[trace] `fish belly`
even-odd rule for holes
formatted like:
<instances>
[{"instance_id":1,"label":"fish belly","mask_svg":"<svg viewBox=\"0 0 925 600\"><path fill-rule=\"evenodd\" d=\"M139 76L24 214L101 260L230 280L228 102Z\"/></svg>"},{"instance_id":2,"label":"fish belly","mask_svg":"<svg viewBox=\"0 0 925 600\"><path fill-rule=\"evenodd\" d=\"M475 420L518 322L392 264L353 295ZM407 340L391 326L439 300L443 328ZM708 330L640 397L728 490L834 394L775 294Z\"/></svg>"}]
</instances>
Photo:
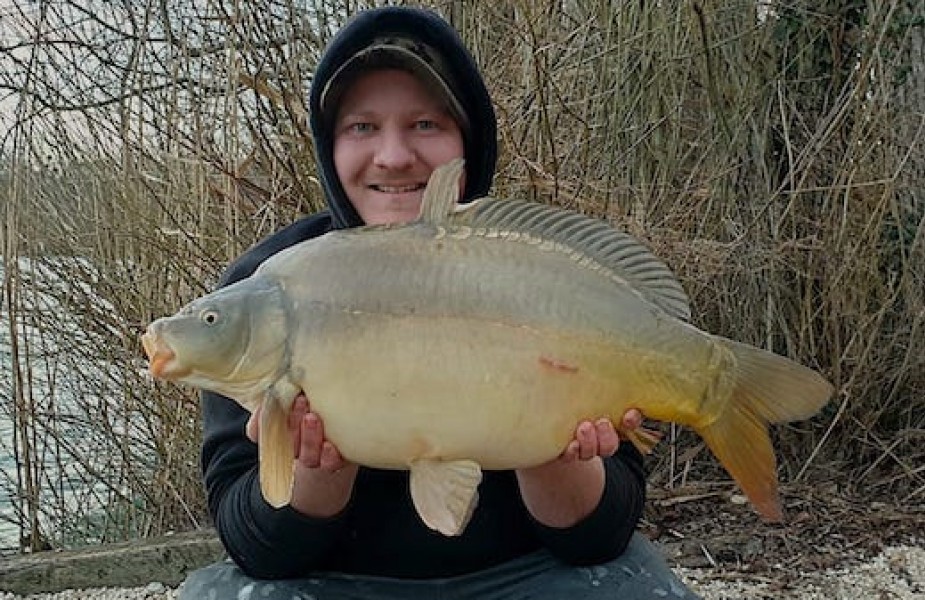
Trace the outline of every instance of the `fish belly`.
<instances>
[{"instance_id":1,"label":"fish belly","mask_svg":"<svg viewBox=\"0 0 925 600\"><path fill-rule=\"evenodd\" d=\"M635 406L645 410L644 401L679 404L668 386L658 384L657 357L648 358L606 340L585 335L449 317L435 317L352 315L348 324L342 322L336 333L313 340L305 354L303 384L314 410L321 416L327 436L350 461L381 468L406 468L416 459L471 459L488 469L510 469L542 464L562 453L580 421L605 417L618 423L626 409Z\"/></svg>"}]
</instances>

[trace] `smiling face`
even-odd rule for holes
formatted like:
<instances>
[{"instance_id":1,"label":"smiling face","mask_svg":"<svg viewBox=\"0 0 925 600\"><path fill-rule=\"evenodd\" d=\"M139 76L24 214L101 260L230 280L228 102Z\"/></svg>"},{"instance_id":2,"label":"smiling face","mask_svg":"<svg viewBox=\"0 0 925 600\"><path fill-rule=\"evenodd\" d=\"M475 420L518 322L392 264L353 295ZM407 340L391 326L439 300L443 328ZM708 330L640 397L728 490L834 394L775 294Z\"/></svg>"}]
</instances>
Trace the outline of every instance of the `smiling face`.
<instances>
[{"instance_id":1,"label":"smiling face","mask_svg":"<svg viewBox=\"0 0 925 600\"><path fill-rule=\"evenodd\" d=\"M460 128L443 105L411 74L401 70L389 69L372 71L360 76L344 95L335 123L334 144L334 161L337 174L346 194L366 224L405 223L417 218L427 180L435 168L465 154Z\"/></svg>"}]
</instances>

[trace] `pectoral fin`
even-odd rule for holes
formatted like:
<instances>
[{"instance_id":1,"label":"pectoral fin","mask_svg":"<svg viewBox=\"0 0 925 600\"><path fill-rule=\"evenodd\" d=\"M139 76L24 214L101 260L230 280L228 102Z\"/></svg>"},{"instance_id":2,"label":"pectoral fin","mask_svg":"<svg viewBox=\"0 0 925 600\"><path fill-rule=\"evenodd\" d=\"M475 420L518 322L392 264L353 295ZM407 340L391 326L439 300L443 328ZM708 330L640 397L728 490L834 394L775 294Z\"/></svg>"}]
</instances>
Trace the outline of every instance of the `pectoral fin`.
<instances>
[{"instance_id":1,"label":"pectoral fin","mask_svg":"<svg viewBox=\"0 0 925 600\"><path fill-rule=\"evenodd\" d=\"M259 424L259 474L261 490L266 501L276 509L290 503L293 480L294 466L293 442L288 429L288 411L277 395L269 392L262 405Z\"/></svg>"},{"instance_id":2,"label":"pectoral fin","mask_svg":"<svg viewBox=\"0 0 925 600\"><path fill-rule=\"evenodd\" d=\"M412 462L410 472L410 483L412 499L417 512L428 527L448 536L460 535L470 520L478 501L477 488L483 476L479 464L471 460L449 461L422 459Z\"/></svg>"}]
</instances>

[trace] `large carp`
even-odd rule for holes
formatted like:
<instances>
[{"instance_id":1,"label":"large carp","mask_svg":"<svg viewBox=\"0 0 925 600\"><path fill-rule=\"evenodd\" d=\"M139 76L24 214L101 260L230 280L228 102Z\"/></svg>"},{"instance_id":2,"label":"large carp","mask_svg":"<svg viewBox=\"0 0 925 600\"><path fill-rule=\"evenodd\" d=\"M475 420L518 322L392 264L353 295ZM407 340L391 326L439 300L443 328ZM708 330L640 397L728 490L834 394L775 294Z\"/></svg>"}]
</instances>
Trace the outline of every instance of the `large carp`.
<instances>
[{"instance_id":1,"label":"large carp","mask_svg":"<svg viewBox=\"0 0 925 600\"><path fill-rule=\"evenodd\" d=\"M259 452L261 489L268 502L279 507L290 501L294 456L286 419L295 396L304 389L327 434L346 460L376 468L409 469L412 500L425 524L449 536L461 533L475 505L482 469L513 469L538 465L556 458L571 440L578 422L606 417L619 424L626 409L635 407L651 418L689 425L703 438L763 517L781 519L775 460L766 424L810 417L828 401L833 388L819 374L776 354L706 333L689 324L688 299L671 271L635 240L597 220L541 204L484 198L460 207L456 203L462 160L437 168L426 187L419 219L410 224L338 230L293 246L271 257L250 277L191 302L176 315L154 321L143 337L152 375L223 393L252 411L262 403ZM638 432L619 432L648 452L655 440Z\"/></svg>"}]
</instances>

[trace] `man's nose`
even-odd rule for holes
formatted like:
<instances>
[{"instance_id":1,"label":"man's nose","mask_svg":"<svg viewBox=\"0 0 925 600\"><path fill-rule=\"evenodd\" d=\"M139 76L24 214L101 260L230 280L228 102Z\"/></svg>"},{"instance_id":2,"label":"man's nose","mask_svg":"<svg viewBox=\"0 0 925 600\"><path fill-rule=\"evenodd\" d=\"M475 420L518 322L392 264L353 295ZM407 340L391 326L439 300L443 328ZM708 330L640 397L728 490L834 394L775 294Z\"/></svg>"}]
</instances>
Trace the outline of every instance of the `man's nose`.
<instances>
[{"instance_id":1,"label":"man's nose","mask_svg":"<svg viewBox=\"0 0 925 600\"><path fill-rule=\"evenodd\" d=\"M374 158L376 166L389 169L396 170L407 168L411 166L415 159L415 154L413 149L406 137L402 132L396 131L385 131L380 137L380 143L378 147Z\"/></svg>"}]
</instances>

